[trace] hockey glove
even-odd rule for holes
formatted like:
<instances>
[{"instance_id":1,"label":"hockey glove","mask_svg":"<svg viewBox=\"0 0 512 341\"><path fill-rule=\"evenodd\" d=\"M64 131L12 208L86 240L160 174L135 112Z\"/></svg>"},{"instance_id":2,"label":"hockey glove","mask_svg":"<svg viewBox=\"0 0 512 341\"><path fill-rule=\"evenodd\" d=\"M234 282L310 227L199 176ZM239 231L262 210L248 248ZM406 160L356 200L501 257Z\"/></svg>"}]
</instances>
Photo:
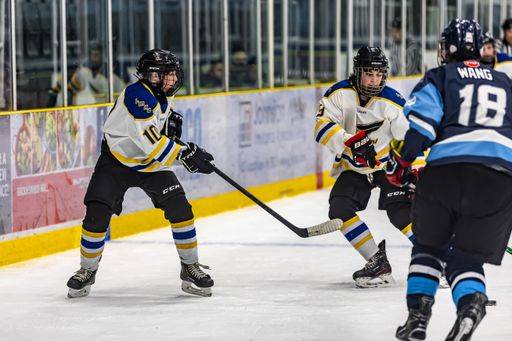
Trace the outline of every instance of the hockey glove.
<instances>
[{"instance_id":1,"label":"hockey glove","mask_svg":"<svg viewBox=\"0 0 512 341\"><path fill-rule=\"evenodd\" d=\"M193 143L188 143L188 146L184 146L178 155L178 159L189 172L194 173L200 173L209 174L213 172L212 164L211 163L214 159L212 155L204 150Z\"/></svg>"},{"instance_id":2,"label":"hockey glove","mask_svg":"<svg viewBox=\"0 0 512 341\"><path fill-rule=\"evenodd\" d=\"M170 138L177 137L178 139L181 138L182 132L183 115L177 112L173 111L171 111L171 113L166 120L162 129L161 134L166 136Z\"/></svg>"},{"instance_id":3,"label":"hockey glove","mask_svg":"<svg viewBox=\"0 0 512 341\"><path fill-rule=\"evenodd\" d=\"M401 158L401 152L403 145L404 141L393 140L390 143L390 150L389 159L386 165L386 178L392 185L400 187L407 187L414 190L419 177L419 171L415 169L412 169L412 162L406 161Z\"/></svg>"},{"instance_id":4,"label":"hockey glove","mask_svg":"<svg viewBox=\"0 0 512 341\"><path fill-rule=\"evenodd\" d=\"M355 162L366 167L374 168L379 163L376 159L376 153L373 144L371 140L364 131L360 131L360 132L348 139L345 143L346 146L350 148Z\"/></svg>"}]
</instances>

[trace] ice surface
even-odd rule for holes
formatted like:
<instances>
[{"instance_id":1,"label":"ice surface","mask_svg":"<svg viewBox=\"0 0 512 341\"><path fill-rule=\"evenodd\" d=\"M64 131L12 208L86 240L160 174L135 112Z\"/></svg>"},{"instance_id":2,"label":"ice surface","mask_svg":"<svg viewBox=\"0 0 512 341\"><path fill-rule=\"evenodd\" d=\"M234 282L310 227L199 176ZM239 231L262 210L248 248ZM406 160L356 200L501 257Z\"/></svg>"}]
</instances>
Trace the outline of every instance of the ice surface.
<instances>
[{"instance_id":1,"label":"ice surface","mask_svg":"<svg viewBox=\"0 0 512 341\"><path fill-rule=\"evenodd\" d=\"M200 261L211 266L215 284L212 298L193 297L180 292L179 263L169 227L108 243L91 295L82 299L70 300L66 298L66 281L79 266L79 251L74 250L0 269L0 340L393 340L396 327L405 320L405 283L410 253L409 241L388 222L385 212L376 210L376 193L374 193L368 210L361 215L372 231L376 240L387 239L389 256L398 285L392 288L374 289L356 289L351 278L352 273L363 265L363 260L339 232L302 240L258 207L253 207L197 220L197 232L200 245ZM510 288L512 256L506 255L502 267L487 266L489 297L499 300L497 307L488 307L488 314L475 334L473 340L512 340L512 296ZM326 220L328 191L323 190L272 202L271 206L297 225L306 226ZM443 340L456 317L449 290L440 290L428 332L429 340Z\"/></svg>"}]
</instances>

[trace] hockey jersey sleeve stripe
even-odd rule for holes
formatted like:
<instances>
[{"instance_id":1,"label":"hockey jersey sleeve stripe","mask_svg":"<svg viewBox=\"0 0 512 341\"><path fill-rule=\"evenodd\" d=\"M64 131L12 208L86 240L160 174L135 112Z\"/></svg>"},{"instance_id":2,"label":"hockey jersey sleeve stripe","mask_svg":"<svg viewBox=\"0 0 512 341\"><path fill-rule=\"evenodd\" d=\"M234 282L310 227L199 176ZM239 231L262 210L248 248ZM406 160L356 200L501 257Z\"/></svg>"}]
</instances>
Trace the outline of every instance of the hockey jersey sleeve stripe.
<instances>
[{"instance_id":1,"label":"hockey jersey sleeve stripe","mask_svg":"<svg viewBox=\"0 0 512 341\"><path fill-rule=\"evenodd\" d=\"M318 131L318 132L315 139L316 139L317 142L321 142L320 141L323 136L328 130L334 126L335 126L335 124L334 122L330 122L326 124Z\"/></svg>"},{"instance_id":2,"label":"hockey jersey sleeve stripe","mask_svg":"<svg viewBox=\"0 0 512 341\"><path fill-rule=\"evenodd\" d=\"M427 162L457 157L462 158L466 157L468 161L479 158L483 164L487 164L486 159L501 159L512 170L512 149L495 142L485 141L474 142L456 142L437 144L433 146L427 160Z\"/></svg>"},{"instance_id":3,"label":"hockey jersey sleeve stripe","mask_svg":"<svg viewBox=\"0 0 512 341\"><path fill-rule=\"evenodd\" d=\"M408 117L410 112L414 111L418 113L426 118L434 120L438 125L444 115L443 110L443 103L441 95L435 85L431 83L427 83L427 84L411 94L411 98L407 101L404 107L403 111L406 117Z\"/></svg>"},{"instance_id":4,"label":"hockey jersey sleeve stripe","mask_svg":"<svg viewBox=\"0 0 512 341\"><path fill-rule=\"evenodd\" d=\"M341 127L337 125L335 125L330 129L320 141L320 144L325 145L326 145L335 134L341 130Z\"/></svg>"},{"instance_id":5,"label":"hockey jersey sleeve stripe","mask_svg":"<svg viewBox=\"0 0 512 341\"><path fill-rule=\"evenodd\" d=\"M158 154L168 146L168 145L173 142L165 136L162 136L157 145L153 150L148 156L148 159L156 159Z\"/></svg>"},{"instance_id":6,"label":"hockey jersey sleeve stripe","mask_svg":"<svg viewBox=\"0 0 512 341\"><path fill-rule=\"evenodd\" d=\"M173 148L174 142L170 140L169 141L165 147L163 151L156 159L161 163L171 150Z\"/></svg>"},{"instance_id":7,"label":"hockey jersey sleeve stripe","mask_svg":"<svg viewBox=\"0 0 512 341\"><path fill-rule=\"evenodd\" d=\"M175 143L173 147L171 152L168 157L166 161L165 159L163 163L165 166L170 166L173 164L177 157L180 150L183 147Z\"/></svg>"},{"instance_id":8,"label":"hockey jersey sleeve stripe","mask_svg":"<svg viewBox=\"0 0 512 341\"><path fill-rule=\"evenodd\" d=\"M409 115L410 126L413 130L414 129L429 139L429 140L433 141L435 140L437 135L436 134L434 127L425 121L415 116L411 115Z\"/></svg>"}]
</instances>

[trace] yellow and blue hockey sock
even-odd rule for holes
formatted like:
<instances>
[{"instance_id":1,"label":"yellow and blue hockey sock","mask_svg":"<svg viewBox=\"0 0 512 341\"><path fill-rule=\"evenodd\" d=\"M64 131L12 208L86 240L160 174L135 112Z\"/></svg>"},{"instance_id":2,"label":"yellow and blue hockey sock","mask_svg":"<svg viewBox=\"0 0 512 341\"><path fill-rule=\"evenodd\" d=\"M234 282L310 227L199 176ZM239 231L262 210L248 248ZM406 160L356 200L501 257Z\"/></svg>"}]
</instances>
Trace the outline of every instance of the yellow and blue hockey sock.
<instances>
[{"instance_id":1,"label":"yellow and blue hockey sock","mask_svg":"<svg viewBox=\"0 0 512 341\"><path fill-rule=\"evenodd\" d=\"M379 250L367 225L356 215L344 222L341 231L344 236L351 244L361 255L364 259L368 261Z\"/></svg>"},{"instance_id":2,"label":"yellow and blue hockey sock","mask_svg":"<svg viewBox=\"0 0 512 341\"><path fill-rule=\"evenodd\" d=\"M81 267L89 270L96 271L98 268L104 247L105 243L106 232L93 232L89 231L82 227L82 231L80 247L81 251Z\"/></svg>"},{"instance_id":3,"label":"yellow and blue hockey sock","mask_svg":"<svg viewBox=\"0 0 512 341\"><path fill-rule=\"evenodd\" d=\"M416 238L412 230L412 223L409 223L407 226L400 230L402 234L408 238L414 246L416 239Z\"/></svg>"},{"instance_id":4,"label":"yellow and blue hockey sock","mask_svg":"<svg viewBox=\"0 0 512 341\"><path fill-rule=\"evenodd\" d=\"M194 224L194 218L186 221L181 222L171 223L172 232L178 254L182 262L186 264L192 264L198 262L198 254L197 245L196 232Z\"/></svg>"}]
</instances>

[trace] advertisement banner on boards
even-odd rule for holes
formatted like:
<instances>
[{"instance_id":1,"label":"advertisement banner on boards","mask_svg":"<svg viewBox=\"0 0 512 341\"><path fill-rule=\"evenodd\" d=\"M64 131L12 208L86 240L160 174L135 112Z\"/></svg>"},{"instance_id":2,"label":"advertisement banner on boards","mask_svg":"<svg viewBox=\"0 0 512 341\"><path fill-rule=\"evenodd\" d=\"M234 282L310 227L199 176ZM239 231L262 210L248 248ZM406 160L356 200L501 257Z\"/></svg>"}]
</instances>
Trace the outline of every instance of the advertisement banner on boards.
<instances>
[{"instance_id":1,"label":"advertisement banner on boards","mask_svg":"<svg viewBox=\"0 0 512 341\"><path fill-rule=\"evenodd\" d=\"M11 154L10 131L10 116L1 116L0 119L0 235L12 232L11 211Z\"/></svg>"},{"instance_id":2,"label":"advertisement banner on boards","mask_svg":"<svg viewBox=\"0 0 512 341\"><path fill-rule=\"evenodd\" d=\"M13 207L12 232L21 231L83 218L85 211L83 200L93 169L91 168L83 168L74 170L58 172L43 175L33 176L29 176L13 179L12 185Z\"/></svg>"},{"instance_id":3,"label":"advertisement banner on boards","mask_svg":"<svg viewBox=\"0 0 512 341\"><path fill-rule=\"evenodd\" d=\"M52 112L32 113L11 116L12 165L11 170L13 175L12 186L12 232L60 223L81 218L86 210L82 202L94 166L99 154L102 133L101 128L107 108L85 108L72 110L57 110Z\"/></svg>"}]
</instances>

